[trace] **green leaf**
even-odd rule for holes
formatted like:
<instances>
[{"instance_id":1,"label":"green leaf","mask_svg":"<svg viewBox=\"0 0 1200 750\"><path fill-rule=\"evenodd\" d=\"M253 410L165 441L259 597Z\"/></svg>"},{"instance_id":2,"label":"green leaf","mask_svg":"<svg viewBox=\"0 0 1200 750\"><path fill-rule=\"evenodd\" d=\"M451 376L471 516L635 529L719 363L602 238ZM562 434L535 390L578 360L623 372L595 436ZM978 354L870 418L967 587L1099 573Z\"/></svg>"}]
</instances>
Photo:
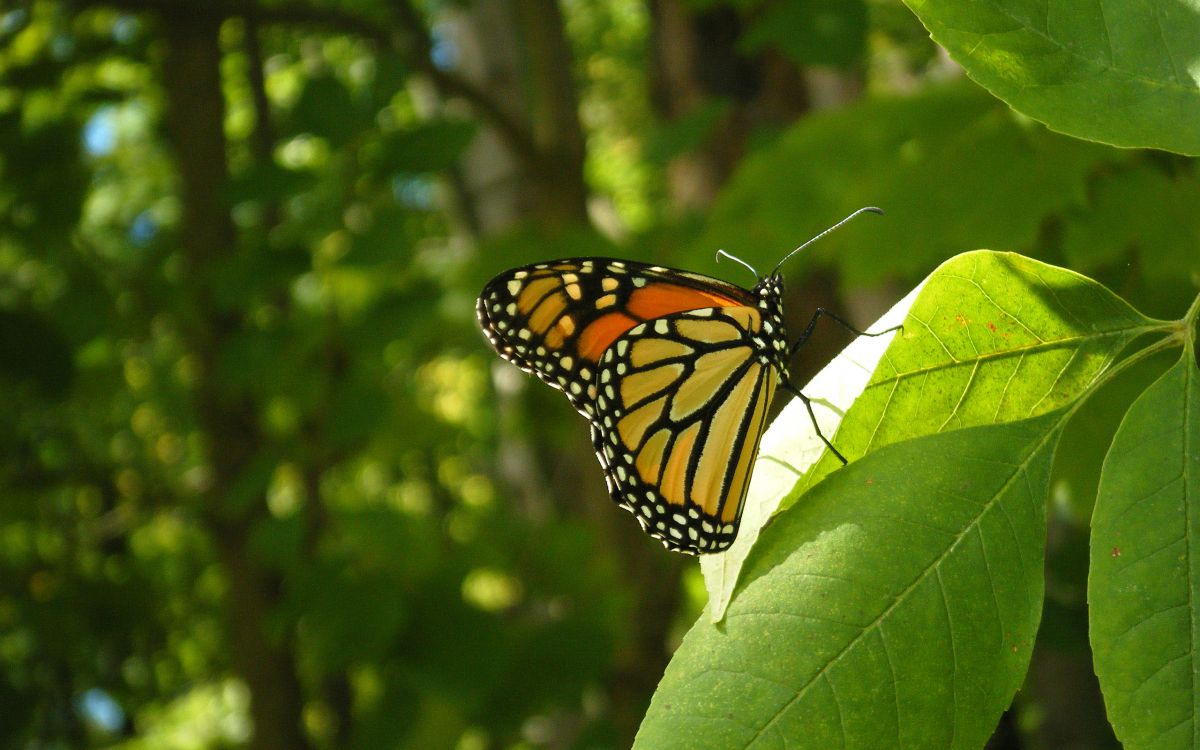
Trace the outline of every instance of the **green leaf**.
<instances>
[{"instance_id":1,"label":"green leaf","mask_svg":"<svg viewBox=\"0 0 1200 750\"><path fill-rule=\"evenodd\" d=\"M227 200L232 204L248 201L271 202L282 202L313 187L316 181L313 174L284 168L275 162L253 162L231 181L227 191Z\"/></svg>"},{"instance_id":2,"label":"green leaf","mask_svg":"<svg viewBox=\"0 0 1200 750\"><path fill-rule=\"evenodd\" d=\"M685 638L664 675L635 744L646 748L842 747L981 747L1024 678L1042 607L1046 500L1050 467L1063 416L1061 412L1030 420L936 435L888 447L831 476L764 530L724 622L719 626L702 619Z\"/></svg>"},{"instance_id":3,"label":"green leaf","mask_svg":"<svg viewBox=\"0 0 1200 750\"><path fill-rule=\"evenodd\" d=\"M840 451L851 460L879 447L917 436L965 427L1019 420L1060 408L1082 394L1136 336L1165 329L1171 325L1146 318L1101 285L1078 274L1014 254L978 251L964 254L945 263L929 277L905 321L903 334L895 339L866 389L845 417L834 440ZM840 464L827 455L801 480L800 489L811 485Z\"/></svg>"},{"instance_id":4,"label":"green leaf","mask_svg":"<svg viewBox=\"0 0 1200 750\"><path fill-rule=\"evenodd\" d=\"M334 147L344 145L361 130L370 126L370 118L359 108L345 85L332 75L320 75L307 80L291 114L291 127L296 132L306 132L327 139Z\"/></svg>"},{"instance_id":5,"label":"green leaf","mask_svg":"<svg viewBox=\"0 0 1200 750\"><path fill-rule=\"evenodd\" d=\"M1075 529L1074 535L1083 545L1082 557L1072 556L1072 575L1077 584L1086 586L1086 547L1089 536L1087 530L1094 509L1102 465L1121 421L1135 400L1178 359L1178 351L1164 351L1127 367L1123 363L1120 374L1104 380L1104 385L1087 396L1086 403L1080 405L1065 430L1059 446L1053 477L1055 509L1061 519ZM1086 607L1081 599L1072 595L1071 604L1082 616L1080 631L1086 641Z\"/></svg>"},{"instance_id":6,"label":"green leaf","mask_svg":"<svg viewBox=\"0 0 1200 750\"><path fill-rule=\"evenodd\" d=\"M477 131L476 124L466 121L445 120L424 123L408 128L387 133L365 148L360 158L366 168L392 172L421 172L441 170L451 168L474 138Z\"/></svg>"},{"instance_id":7,"label":"green leaf","mask_svg":"<svg viewBox=\"0 0 1200 750\"><path fill-rule=\"evenodd\" d=\"M1200 616L1200 557L1194 551L1200 527L1200 376L1191 352L1142 394L1123 419L1104 464L1093 519L1088 599L1094 661L1111 723L1126 748L1194 748L1198 730L1195 686L1200 673L1197 657L1200 639L1194 624Z\"/></svg>"},{"instance_id":8,"label":"green leaf","mask_svg":"<svg viewBox=\"0 0 1200 750\"><path fill-rule=\"evenodd\" d=\"M1200 84L1195 67L1195 51L1200 48L1200 9L1193 3L984 2L962 2L958 0L905 0L936 40L966 71L970 77L1016 109L1068 135L1125 147L1151 147L1193 155L1200 154Z\"/></svg>"},{"instance_id":9,"label":"green leaf","mask_svg":"<svg viewBox=\"0 0 1200 750\"><path fill-rule=\"evenodd\" d=\"M739 40L739 48L746 53L756 53L770 47L778 49L799 65L823 65L847 68L858 64L862 59L865 46L867 26L867 7L862 1L830 0L794 0L790 2L769 5L760 18L756 19Z\"/></svg>"},{"instance_id":10,"label":"green leaf","mask_svg":"<svg viewBox=\"0 0 1200 750\"><path fill-rule=\"evenodd\" d=\"M858 206L880 205L888 215L858 219L806 251L808 262L836 265L846 286L854 286L896 276L921 279L936 264L965 249L988 247L1032 250L1048 217L1085 202L1088 182L1099 166L1123 157L1110 149L1056 135L1028 122L1019 122L1010 109L976 88L957 83L904 97L867 99L847 107L806 117L766 147L745 158L722 192L695 247L697 256L711 257L712 248L725 247L758 268L774 266L784 252Z\"/></svg>"},{"instance_id":11,"label":"green leaf","mask_svg":"<svg viewBox=\"0 0 1200 750\"><path fill-rule=\"evenodd\" d=\"M14 383L31 383L43 395L59 399L68 391L75 376L72 347L52 321L33 311L0 309L0 382L7 386L6 390L11 390Z\"/></svg>"},{"instance_id":12,"label":"green leaf","mask_svg":"<svg viewBox=\"0 0 1200 750\"><path fill-rule=\"evenodd\" d=\"M655 129L649 136L645 149L645 158L649 163L664 167L673 159L682 154L700 149L713 132L718 123L727 116L731 108L731 102L728 98L717 97L697 105L686 114Z\"/></svg>"},{"instance_id":13,"label":"green leaf","mask_svg":"<svg viewBox=\"0 0 1200 750\"><path fill-rule=\"evenodd\" d=\"M1193 274L1200 275L1200 211L1195 210L1200 203L1200 182L1192 164L1181 165L1170 173L1154 165L1148 164L1097 176L1090 195L1088 210L1071 212L1064 226L1062 248L1067 259L1073 268L1096 268L1102 264L1120 262L1131 252L1136 255L1141 272L1151 283L1184 279Z\"/></svg>"}]
</instances>

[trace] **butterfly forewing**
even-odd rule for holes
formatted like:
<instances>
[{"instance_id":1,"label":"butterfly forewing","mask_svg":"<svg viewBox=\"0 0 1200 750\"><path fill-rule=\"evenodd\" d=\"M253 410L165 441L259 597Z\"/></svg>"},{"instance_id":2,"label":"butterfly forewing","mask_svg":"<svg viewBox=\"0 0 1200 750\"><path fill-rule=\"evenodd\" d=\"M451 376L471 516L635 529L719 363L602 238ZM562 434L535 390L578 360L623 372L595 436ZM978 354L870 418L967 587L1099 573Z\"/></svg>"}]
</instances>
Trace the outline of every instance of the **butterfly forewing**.
<instances>
[{"instance_id":1,"label":"butterfly forewing","mask_svg":"<svg viewBox=\"0 0 1200 750\"><path fill-rule=\"evenodd\" d=\"M736 533L752 465L786 346L783 336L778 282L770 277L751 291L698 274L614 259L589 258L555 261L511 270L490 281L479 298L477 312L484 332L500 355L564 392L574 407L591 422L593 442L614 501L635 513L643 528L671 549L691 553L720 551L731 543Z\"/></svg>"},{"instance_id":2,"label":"butterfly forewing","mask_svg":"<svg viewBox=\"0 0 1200 750\"><path fill-rule=\"evenodd\" d=\"M596 364L615 339L640 323L677 312L711 306L753 304L753 298L746 290L713 278L649 265L606 258L586 258L555 261L514 269L497 276L486 285L477 303L477 313L483 330L497 351L506 359L565 392L574 407L590 419Z\"/></svg>"}]
</instances>

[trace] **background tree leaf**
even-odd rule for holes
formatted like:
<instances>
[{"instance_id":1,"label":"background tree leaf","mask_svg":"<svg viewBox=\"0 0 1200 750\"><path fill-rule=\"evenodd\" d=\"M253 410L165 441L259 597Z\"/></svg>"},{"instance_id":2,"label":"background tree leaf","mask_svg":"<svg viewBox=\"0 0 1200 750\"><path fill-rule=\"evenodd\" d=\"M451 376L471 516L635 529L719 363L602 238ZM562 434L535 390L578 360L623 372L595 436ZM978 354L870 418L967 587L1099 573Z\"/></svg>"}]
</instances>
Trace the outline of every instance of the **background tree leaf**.
<instances>
[{"instance_id":1,"label":"background tree leaf","mask_svg":"<svg viewBox=\"0 0 1200 750\"><path fill-rule=\"evenodd\" d=\"M42 395L60 398L69 388L75 373L70 344L51 322L44 317L29 311L0 309L0 381L10 390L19 385L33 384Z\"/></svg>"},{"instance_id":2,"label":"background tree leaf","mask_svg":"<svg viewBox=\"0 0 1200 750\"><path fill-rule=\"evenodd\" d=\"M777 49L801 64L846 67L854 65L861 58L866 39L867 23L867 7L861 0L798 0L793 2L770 4L741 37L740 47L747 52L756 52L768 46Z\"/></svg>"},{"instance_id":3,"label":"background tree leaf","mask_svg":"<svg viewBox=\"0 0 1200 750\"><path fill-rule=\"evenodd\" d=\"M1090 267L1118 263L1131 255L1137 258L1147 279L1158 285L1176 284L1192 275L1200 275L1200 212L1193 209L1200 204L1200 183L1193 169L1184 168L1169 174L1145 165L1137 165L1132 168L1105 175L1098 180L1091 197L1092 211L1069 215L1064 227L1063 252L1072 267Z\"/></svg>"},{"instance_id":4,"label":"background tree leaf","mask_svg":"<svg viewBox=\"0 0 1200 750\"><path fill-rule=\"evenodd\" d=\"M1016 119L1009 109L977 89L958 83L929 88L913 96L871 99L809 116L744 160L715 205L696 244L696 258L711 256L712 248L726 247L757 267L772 267L783 250L854 206L878 205L888 212L881 220L868 217L850 224L806 251L809 262L824 262L839 269L844 284L855 285L894 276L919 280L930 267L970 247L1033 248L1046 216L1084 202L1088 177L1096 171L1098 163L1121 157L1102 147L1059 136Z\"/></svg>"},{"instance_id":5,"label":"background tree leaf","mask_svg":"<svg viewBox=\"0 0 1200 750\"><path fill-rule=\"evenodd\" d=\"M477 134L476 124L466 121L444 120L427 122L416 126L388 133L363 152L362 159L365 166L375 169L389 169L394 171L419 172L442 170L451 168Z\"/></svg>"}]
</instances>

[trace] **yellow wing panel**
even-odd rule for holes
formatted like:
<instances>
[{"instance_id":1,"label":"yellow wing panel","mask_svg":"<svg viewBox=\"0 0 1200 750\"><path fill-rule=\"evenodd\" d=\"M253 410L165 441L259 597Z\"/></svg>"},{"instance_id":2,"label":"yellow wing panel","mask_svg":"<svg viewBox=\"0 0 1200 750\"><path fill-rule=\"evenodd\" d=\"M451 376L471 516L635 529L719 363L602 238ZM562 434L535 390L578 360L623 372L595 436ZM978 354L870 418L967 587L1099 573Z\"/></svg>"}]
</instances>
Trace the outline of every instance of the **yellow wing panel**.
<instances>
[{"instance_id":1,"label":"yellow wing panel","mask_svg":"<svg viewBox=\"0 0 1200 750\"><path fill-rule=\"evenodd\" d=\"M742 374L727 399L722 403L709 423L709 428L691 485L691 498L708 516L719 517L727 494L726 479L731 460L736 460L740 453L737 440L748 413L756 407L753 400L758 393L759 377L762 366L756 363Z\"/></svg>"}]
</instances>

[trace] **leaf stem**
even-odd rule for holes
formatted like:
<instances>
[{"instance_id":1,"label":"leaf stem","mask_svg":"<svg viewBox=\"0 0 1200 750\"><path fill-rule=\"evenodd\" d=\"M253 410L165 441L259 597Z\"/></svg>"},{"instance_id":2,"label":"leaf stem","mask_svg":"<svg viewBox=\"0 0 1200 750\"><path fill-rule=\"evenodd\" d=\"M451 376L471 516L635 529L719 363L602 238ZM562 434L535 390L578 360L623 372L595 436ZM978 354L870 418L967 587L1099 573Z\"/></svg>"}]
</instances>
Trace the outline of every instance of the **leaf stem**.
<instances>
[{"instance_id":1,"label":"leaf stem","mask_svg":"<svg viewBox=\"0 0 1200 750\"><path fill-rule=\"evenodd\" d=\"M1193 301L1189 309L1182 319L1182 322L1190 324L1194 324L1200 316L1200 295L1199 293Z\"/></svg>"},{"instance_id":2,"label":"leaf stem","mask_svg":"<svg viewBox=\"0 0 1200 750\"><path fill-rule=\"evenodd\" d=\"M1109 367L1096 377L1081 396L1077 398L1064 415L1064 422L1072 417L1075 413L1091 396L1120 375L1134 366L1159 353L1177 345L1178 334L1174 334L1165 337L1141 349Z\"/></svg>"},{"instance_id":3,"label":"leaf stem","mask_svg":"<svg viewBox=\"0 0 1200 750\"><path fill-rule=\"evenodd\" d=\"M1184 346L1186 353L1191 354L1194 350L1198 327L1197 320L1200 319L1200 294L1198 294L1180 322L1183 329L1181 333L1184 340Z\"/></svg>"},{"instance_id":4,"label":"leaf stem","mask_svg":"<svg viewBox=\"0 0 1200 750\"><path fill-rule=\"evenodd\" d=\"M1183 329L1181 333L1183 338L1184 343L1185 357L1194 358L1195 344L1198 327L1197 320L1200 319L1200 294L1198 294L1191 305L1181 322Z\"/></svg>"}]
</instances>

